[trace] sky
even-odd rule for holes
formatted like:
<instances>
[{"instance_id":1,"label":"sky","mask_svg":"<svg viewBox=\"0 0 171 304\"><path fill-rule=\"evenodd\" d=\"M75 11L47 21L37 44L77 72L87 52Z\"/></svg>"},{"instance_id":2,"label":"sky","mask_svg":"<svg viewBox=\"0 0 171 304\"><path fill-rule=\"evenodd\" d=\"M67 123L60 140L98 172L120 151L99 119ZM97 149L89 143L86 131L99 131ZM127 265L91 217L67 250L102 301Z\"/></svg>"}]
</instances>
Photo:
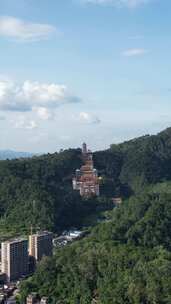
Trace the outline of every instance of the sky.
<instances>
[{"instance_id":1,"label":"sky","mask_svg":"<svg viewBox=\"0 0 171 304\"><path fill-rule=\"evenodd\" d=\"M112 143L116 143L147 134L155 134L166 128L171 126L171 62L170 58L171 50L171 0L165 0L4 0L0 0L0 149L10 149L19 151L38 152L52 152L71 147L79 147L85 140L92 150L107 149Z\"/></svg>"}]
</instances>

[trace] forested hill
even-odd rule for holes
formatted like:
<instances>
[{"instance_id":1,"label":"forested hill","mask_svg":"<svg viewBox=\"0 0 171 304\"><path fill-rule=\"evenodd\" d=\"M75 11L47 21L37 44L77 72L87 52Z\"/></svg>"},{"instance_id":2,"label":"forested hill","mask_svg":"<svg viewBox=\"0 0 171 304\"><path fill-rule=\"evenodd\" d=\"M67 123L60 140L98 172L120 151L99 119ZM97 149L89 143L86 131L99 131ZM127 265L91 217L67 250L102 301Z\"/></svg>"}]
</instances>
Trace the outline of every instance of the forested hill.
<instances>
[{"instance_id":1,"label":"forested hill","mask_svg":"<svg viewBox=\"0 0 171 304\"><path fill-rule=\"evenodd\" d=\"M0 223L1 227L0 231L10 232L12 228L15 234L17 232L27 231L32 224L35 227L39 227L54 230L58 228L65 228L66 224L72 225L72 211L73 209L76 213L80 211L80 199L76 193L73 193L71 186L71 181L72 175L75 169L81 165L81 150L70 150L59 153L51 154L33 158L31 159L21 159L0 161L0 209L1 219Z\"/></svg>"},{"instance_id":2,"label":"forested hill","mask_svg":"<svg viewBox=\"0 0 171 304\"><path fill-rule=\"evenodd\" d=\"M101 184L101 194L106 198L84 202L80 197L78 193L72 190L71 180L76 168L80 168L81 162L81 149L70 149L60 153L50 154L29 159L23 159L0 161L0 230L3 234L11 230L15 233L21 231L27 231L31 224L40 227L50 229L55 231L67 228L73 226L82 226L86 218L102 209L107 209L111 207L106 197L119 196L128 197L133 194L139 192L147 185L167 180L171 180L171 129L168 129L155 136L146 136L139 138L117 145L111 145L110 149L94 153L95 167L99 170L99 174L103 177Z\"/></svg>"},{"instance_id":3,"label":"forested hill","mask_svg":"<svg viewBox=\"0 0 171 304\"><path fill-rule=\"evenodd\" d=\"M73 191L72 186L72 177L75 173L75 169L80 167L82 163L81 153L80 149L70 149L59 153L55 153L29 159L21 159L0 161L0 238L23 233L29 233L31 225L35 228L47 229L56 232L73 227L82 227L89 216L95 215L103 210L111 209L112 205L108 200L103 199L90 199L85 202L81 198L78 192Z\"/></svg>"},{"instance_id":4,"label":"forested hill","mask_svg":"<svg viewBox=\"0 0 171 304\"><path fill-rule=\"evenodd\" d=\"M115 145L111 145L109 150L97 152L94 157L96 166L99 170L101 174L105 176L108 180L107 181L108 185L114 183L115 193L117 189L121 192L121 195L129 195L129 193L139 192L145 185L152 184L163 181L167 180L171 180L171 128L169 128L157 135L148 136L148 135L128 141L121 144ZM109 185L109 191L111 188Z\"/></svg>"},{"instance_id":5,"label":"forested hill","mask_svg":"<svg viewBox=\"0 0 171 304\"><path fill-rule=\"evenodd\" d=\"M23 283L21 290L23 299L26 295L32 291L37 291L41 296L48 295L52 303L67 304L126 304L171 304L171 196L171 182L164 182L154 186L150 186L140 194L133 197L123 203L119 208L115 208L111 213L110 221L98 224L92 231L90 235L83 240L61 249L57 249L53 259L45 259L40 263L34 276Z\"/></svg>"}]
</instances>

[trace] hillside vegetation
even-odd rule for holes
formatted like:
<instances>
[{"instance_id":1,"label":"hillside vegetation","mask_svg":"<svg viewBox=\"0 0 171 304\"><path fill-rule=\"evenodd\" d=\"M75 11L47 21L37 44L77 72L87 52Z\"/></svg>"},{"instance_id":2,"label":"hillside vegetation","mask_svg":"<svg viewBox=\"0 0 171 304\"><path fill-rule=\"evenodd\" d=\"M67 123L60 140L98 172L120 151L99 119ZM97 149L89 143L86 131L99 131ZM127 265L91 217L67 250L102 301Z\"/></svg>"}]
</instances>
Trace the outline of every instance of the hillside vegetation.
<instances>
[{"instance_id":1,"label":"hillside vegetation","mask_svg":"<svg viewBox=\"0 0 171 304\"><path fill-rule=\"evenodd\" d=\"M79 242L62 249L58 249L53 259L45 259L40 263L34 276L22 284L22 297L24 298L31 291L38 291L42 296L46 294L50 296L51 300L55 299L56 303L61 304L77 304L75 303L88 304L94 303L103 304L138 304L142 303L161 304L167 304L171 303L171 208L171 196L170 191L171 184L162 184L150 189L146 189L143 194L131 198L118 208L112 211L110 222L99 225L93 229L91 235ZM163 193L163 188L168 189L167 193Z\"/></svg>"},{"instance_id":2,"label":"hillside vegetation","mask_svg":"<svg viewBox=\"0 0 171 304\"><path fill-rule=\"evenodd\" d=\"M88 216L96 213L103 209L111 209L111 204L107 201L102 204L101 200L89 200L85 202L82 200L77 192L73 192L71 182L72 176L76 168L80 167L81 163L81 150L69 150L61 153L56 153L52 155L47 155L30 159L20 159L9 161L0 161L0 214L1 218L0 223L0 234L1 238L15 234L28 233L32 224L35 229L37 228L48 229L57 232L74 226L78 227L82 226L84 221Z\"/></svg>"},{"instance_id":3,"label":"hillside vegetation","mask_svg":"<svg viewBox=\"0 0 171 304\"><path fill-rule=\"evenodd\" d=\"M157 135L149 136L149 135L128 141L118 145L111 145L110 150L102 151L95 153L95 163L96 167L100 170L101 174L105 176L108 180L109 184L114 182L114 187L112 190L127 196L131 194L140 192L143 187L149 184L154 184L162 181L171 180L171 127L162 132ZM109 187L110 192L112 187Z\"/></svg>"},{"instance_id":4,"label":"hillside vegetation","mask_svg":"<svg viewBox=\"0 0 171 304\"><path fill-rule=\"evenodd\" d=\"M109 209L112 207L108 198L120 195L126 198L136 193L140 193L147 185L159 182L171 180L171 129L168 129L163 132L155 136L146 136L117 145L113 145L107 150L94 153L94 157L95 167L99 170L99 174L103 177L100 188L102 197L100 200L93 199L85 202L80 197L78 193L72 190L71 180L76 168L79 168L82 162L80 149L70 149L63 152L34 157L30 159L21 159L0 161L0 230L2 234L14 233L28 231L31 224L36 227L46 228L55 231L59 231L73 226L79 227L84 225L85 219L101 210Z\"/></svg>"}]
</instances>

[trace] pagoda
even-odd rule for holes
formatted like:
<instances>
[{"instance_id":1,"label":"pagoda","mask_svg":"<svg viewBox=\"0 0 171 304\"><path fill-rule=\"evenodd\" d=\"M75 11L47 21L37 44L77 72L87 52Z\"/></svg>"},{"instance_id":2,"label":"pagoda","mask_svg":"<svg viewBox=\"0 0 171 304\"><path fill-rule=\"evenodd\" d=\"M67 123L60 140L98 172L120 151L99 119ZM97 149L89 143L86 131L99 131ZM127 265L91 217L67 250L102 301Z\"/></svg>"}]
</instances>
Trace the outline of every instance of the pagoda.
<instances>
[{"instance_id":1,"label":"pagoda","mask_svg":"<svg viewBox=\"0 0 171 304\"><path fill-rule=\"evenodd\" d=\"M93 155L91 151L87 150L87 146L86 143L83 143L82 148L82 152L83 166L81 166L81 168L76 170L76 172L75 176L72 181L73 183L73 189L79 191L81 196L87 198L94 196L98 196L100 195L99 190L99 182L98 173L96 169L94 168L93 159Z\"/></svg>"}]
</instances>

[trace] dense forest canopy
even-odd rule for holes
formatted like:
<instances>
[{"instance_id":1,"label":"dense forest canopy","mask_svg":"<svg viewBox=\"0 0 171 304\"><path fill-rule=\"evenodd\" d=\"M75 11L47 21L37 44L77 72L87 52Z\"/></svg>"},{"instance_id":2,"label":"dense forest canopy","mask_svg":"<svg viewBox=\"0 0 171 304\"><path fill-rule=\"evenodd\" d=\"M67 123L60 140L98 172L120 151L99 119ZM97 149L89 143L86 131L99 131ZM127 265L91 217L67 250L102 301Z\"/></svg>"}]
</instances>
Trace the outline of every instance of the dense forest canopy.
<instances>
[{"instance_id":1,"label":"dense forest canopy","mask_svg":"<svg viewBox=\"0 0 171 304\"><path fill-rule=\"evenodd\" d=\"M106 209L111 209L112 207L110 200L102 198L96 199L90 199L85 202L78 193L73 191L72 186L72 177L75 172L75 169L80 167L82 162L80 149L74 150L71 149L58 153L46 155L29 159L18 159L14 160L0 161L0 214L1 218L0 223L0 236L15 234L27 233L31 226L37 228L48 229L57 232L72 227L78 227L83 226L87 217Z\"/></svg>"},{"instance_id":2,"label":"dense forest canopy","mask_svg":"<svg viewBox=\"0 0 171 304\"><path fill-rule=\"evenodd\" d=\"M171 204L171 183L162 183L147 189L140 195L135 196L131 198L118 208L111 211L111 218L109 222L100 224L93 228L91 234L83 240L62 249L57 249L53 259L45 258L39 265L34 276L22 284L22 294L23 300L30 291L38 291L42 296L48 294L51 300L55 299L60 304L73 304L77 303L88 304L94 303L103 304L137 304L144 303L169 304L171 301Z\"/></svg>"},{"instance_id":3,"label":"dense forest canopy","mask_svg":"<svg viewBox=\"0 0 171 304\"><path fill-rule=\"evenodd\" d=\"M1 231L27 231L31 224L46 228L55 231L61 230L67 227L83 225L84 219L90 215L96 212L101 205L101 201L95 200L86 203L80 198L79 194L73 191L71 181L76 168L80 167L82 162L80 149L70 149L62 152L34 157L30 159L21 159L0 161L0 219ZM110 204L108 199L115 196L121 196L127 198L135 193L139 193L146 185L169 180L171 179L171 129L168 129L155 136L146 136L116 145L111 145L110 149L94 153L94 158L95 166L98 170L99 174L102 178L100 189L103 203L105 200L107 205L103 208L110 209Z\"/></svg>"},{"instance_id":4,"label":"dense forest canopy","mask_svg":"<svg viewBox=\"0 0 171 304\"><path fill-rule=\"evenodd\" d=\"M115 192L116 188L120 191L121 195L129 195L129 191L133 193L134 192L139 192L145 185L159 182L171 179L171 127L162 132L157 135L145 136L125 142L121 144L115 145L111 145L110 149L103 151L95 153L95 163L97 167L103 175L116 184ZM120 188L118 189L117 184Z\"/></svg>"}]
</instances>

